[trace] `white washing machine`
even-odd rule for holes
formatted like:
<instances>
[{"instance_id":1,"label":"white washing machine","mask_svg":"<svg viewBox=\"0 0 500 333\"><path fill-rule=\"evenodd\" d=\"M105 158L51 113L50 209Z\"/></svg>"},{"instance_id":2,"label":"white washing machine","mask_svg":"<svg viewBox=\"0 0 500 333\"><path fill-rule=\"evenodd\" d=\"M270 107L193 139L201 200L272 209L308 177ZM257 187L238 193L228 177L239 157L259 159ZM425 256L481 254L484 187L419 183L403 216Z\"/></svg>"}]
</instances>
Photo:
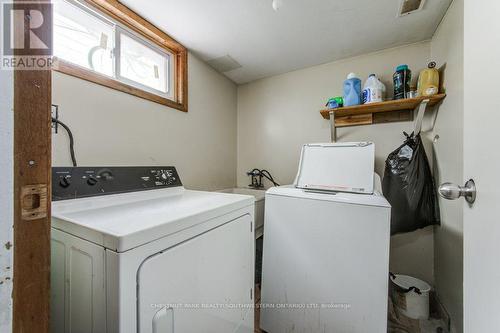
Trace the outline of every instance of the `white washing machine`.
<instances>
[{"instance_id":1,"label":"white washing machine","mask_svg":"<svg viewBox=\"0 0 500 333\"><path fill-rule=\"evenodd\" d=\"M253 332L254 242L254 198L250 196L185 190L174 167L78 167L74 168L53 168L52 243L51 287L52 305L51 322L52 332L90 333L119 332L190 333Z\"/></svg>"},{"instance_id":2,"label":"white washing machine","mask_svg":"<svg viewBox=\"0 0 500 333\"><path fill-rule=\"evenodd\" d=\"M294 332L367 333L387 333L387 311L390 225L390 205L381 194L380 179L377 178L374 194L336 193L315 192L290 186L271 188L266 194L265 226L263 256L263 270L261 300L261 328L269 333Z\"/></svg>"}]
</instances>

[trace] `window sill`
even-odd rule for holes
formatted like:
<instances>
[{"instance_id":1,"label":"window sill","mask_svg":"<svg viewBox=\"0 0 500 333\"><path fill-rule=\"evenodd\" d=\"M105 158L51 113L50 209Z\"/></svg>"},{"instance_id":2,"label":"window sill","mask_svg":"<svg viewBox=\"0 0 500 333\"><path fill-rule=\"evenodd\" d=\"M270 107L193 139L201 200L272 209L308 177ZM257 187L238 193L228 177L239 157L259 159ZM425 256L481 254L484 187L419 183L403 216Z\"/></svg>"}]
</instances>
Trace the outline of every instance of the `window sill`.
<instances>
[{"instance_id":1,"label":"window sill","mask_svg":"<svg viewBox=\"0 0 500 333\"><path fill-rule=\"evenodd\" d=\"M56 71L107 87L116 90L147 100L176 109L183 112L188 112L187 103L187 99L183 102L177 102L126 84L104 75L94 72L60 59L54 58L52 69Z\"/></svg>"}]
</instances>

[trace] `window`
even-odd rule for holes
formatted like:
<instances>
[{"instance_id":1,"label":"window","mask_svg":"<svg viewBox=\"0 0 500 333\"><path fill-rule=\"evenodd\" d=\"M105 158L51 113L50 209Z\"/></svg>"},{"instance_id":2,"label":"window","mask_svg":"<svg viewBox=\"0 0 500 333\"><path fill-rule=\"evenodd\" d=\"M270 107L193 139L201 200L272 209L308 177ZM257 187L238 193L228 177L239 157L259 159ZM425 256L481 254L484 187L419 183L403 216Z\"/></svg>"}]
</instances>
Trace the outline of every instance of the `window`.
<instances>
[{"instance_id":1,"label":"window","mask_svg":"<svg viewBox=\"0 0 500 333\"><path fill-rule=\"evenodd\" d=\"M54 53L58 58L66 60L72 63L108 76L113 76L113 61L112 57L113 47L113 32L114 28L112 23L92 14L91 12L70 4L64 1L59 1L55 3L53 32L54 36Z\"/></svg>"},{"instance_id":2,"label":"window","mask_svg":"<svg viewBox=\"0 0 500 333\"><path fill-rule=\"evenodd\" d=\"M160 30L118 2L105 0L87 0L86 3L73 0L57 0L54 7L54 55L56 59L54 66L55 70L169 106L187 112L187 52L185 48Z\"/></svg>"},{"instance_id":3,"label":"window","mask_svg":"<svg viewBox=\"0 0 500 333\"><path fill-rule=\"evenodd\" d=\"M132 82L130 83L148 87L164 94L168 94L170 90L170 80L169 73L171 72L170 67L170 54L158 49L154 49L140 40L129 34L123 31L118 33L119 48L117 46L118 64L117 68L118 77L122 80Z\"/></svg>"}]
</instances>

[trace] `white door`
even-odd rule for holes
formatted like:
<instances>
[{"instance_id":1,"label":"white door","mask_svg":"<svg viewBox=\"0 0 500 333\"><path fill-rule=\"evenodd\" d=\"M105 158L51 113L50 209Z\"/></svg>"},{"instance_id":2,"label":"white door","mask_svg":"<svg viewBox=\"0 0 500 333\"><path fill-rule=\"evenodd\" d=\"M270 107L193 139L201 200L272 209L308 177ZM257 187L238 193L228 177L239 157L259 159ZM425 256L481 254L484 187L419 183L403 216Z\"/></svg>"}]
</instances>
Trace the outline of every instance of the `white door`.
<instances>
[{"instance_id":1,"label":"white door","mask_svg":"<svg viewBox=\"0 0 500 333\"><path fill-rule=\"evenodd\" d=\"M477 188L477 200L471 207L464 203L464 331L468 333L491 332L500 332L500 121L500 94L499 90L500 70L500 1L487 1L465 0L464 18L464 179L474 178Z\"/></svg>"},{"instance_id":2,"label":"white door","mask_svg":"<svg viewBox=\"0 0 500 333\"><path fill-rule=\"evenodd\" d=\"M90 242L53 228L51 232L51 313L50 324L52 333L100 333L106 331L106 318L104 309L106 304L105 291L105 251L102 247Z\"/></svg>"},{"instance_id":3,"label":"white door","mask_svg":"<svg viewBox=\"0 0 500 333\"><path fill-rule=\"evenodd\" d=\"M142 264L137 275L138 309L139 333L253 333L253 325L254 240L251 224L253 219L248 214L231 222L225 224L146 259Z\"/></svg>"}]
</instances>

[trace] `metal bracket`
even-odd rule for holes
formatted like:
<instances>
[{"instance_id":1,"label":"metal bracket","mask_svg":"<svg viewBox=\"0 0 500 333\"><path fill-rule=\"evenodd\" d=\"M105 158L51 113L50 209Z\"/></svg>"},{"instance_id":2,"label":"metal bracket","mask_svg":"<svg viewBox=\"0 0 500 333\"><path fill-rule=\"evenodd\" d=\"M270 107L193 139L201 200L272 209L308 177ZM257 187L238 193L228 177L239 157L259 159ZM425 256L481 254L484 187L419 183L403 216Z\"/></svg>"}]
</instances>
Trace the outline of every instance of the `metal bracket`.
<instances>
[{"instance_id":1,"label":"metal bracket","mask_svg":"<svg viewBox=\"0 0 500 333\"><path fill-rule=\"evenodd\" d=\"M35 185L27 185L22 187L20 195L21 207L21 215L23 220L29 221L43 218L47 217L47 188L48 188L46 184L37 184Z\"/></svg>"},{"instance_id":2,"label":"metal bracket","mask_svg":"<svg viewBox=\"0 0 500 333\"><path fill-rule=\"evenodd\" d=\"M337 141L337 131L335 123L335 113L334 111L330 111L329 113L330 129L331 138L331 142L334 143Z\"/></svg>"},{"instance_id":3,"label":"metal bracket","mask_svg":"<svg viewBox=\"0 0 500 333\"><path fill-rule=\"evenodd\" d=\"M417 117L415 121L414 130L414 134L416 135L420 133L421 131L423 119L427 105L430 101L430 99L425 99L419 104L418 109Z\"/></svg>"}]
</instances>

